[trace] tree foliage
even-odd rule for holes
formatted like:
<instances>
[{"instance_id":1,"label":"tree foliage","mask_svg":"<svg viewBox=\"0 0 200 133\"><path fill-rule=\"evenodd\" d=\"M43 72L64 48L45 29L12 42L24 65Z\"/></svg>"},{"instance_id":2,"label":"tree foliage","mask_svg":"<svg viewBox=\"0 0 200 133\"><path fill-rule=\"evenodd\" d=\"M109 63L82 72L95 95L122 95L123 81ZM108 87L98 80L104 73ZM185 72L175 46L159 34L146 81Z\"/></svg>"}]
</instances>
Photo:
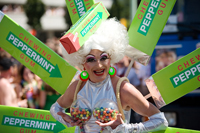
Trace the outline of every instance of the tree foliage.
<instances>
[{"instance_id":1,"label":"tree foliage","mask_svg":"<svg viewBox=\"0 0 200 133\"><path fill-rule=\"evenodd\" d=\"M110 15L110 17L117 17L117 19L121 20L119 19L124 18L129 19L130 15L130 0L113 0L113 4L110 10L109 9Z\"/></svg>"},{"instance_id":2,"label":"tree foliage","mask_svg":"<svg viewBox=\"0 0 200 133\"><path fill-rule=\"evenodd\" d=\"M40 20L43 15L45 12L45 7L44 3L40 0L27 0L27 2L25 4L23 8L24 8L26 16L27 16L28 20L27 24L32 27L32 28L37 30L41 29L41 25Z\"/></svg>"},{"instance_id":3,"label":"tree foliage","mask_svg":"<svg viewBox=\"0 0 200 133\"><path fill-rule=\"evenodd\" d=\"M123 4L122 6L121 2L118 1L120 0L113 0L113 3L111 9L109 11L111 19L113 17L115 17L119 20L121 17L121 12L123 9Z\"/></svg>"},{"instance_id":4,"label":"tree foliage","mask_svg":"<svg viewBox=\"0 0 200 133\"><path fill-rule=\"evenodd\" d=\"M108 10L110 14L111 19L112 17L116 17L119 21L121 18L126 18L124 19L129 20L130 18L130 0L113 0L113 4L110 10Z\"/></svg>"}]
</instances>

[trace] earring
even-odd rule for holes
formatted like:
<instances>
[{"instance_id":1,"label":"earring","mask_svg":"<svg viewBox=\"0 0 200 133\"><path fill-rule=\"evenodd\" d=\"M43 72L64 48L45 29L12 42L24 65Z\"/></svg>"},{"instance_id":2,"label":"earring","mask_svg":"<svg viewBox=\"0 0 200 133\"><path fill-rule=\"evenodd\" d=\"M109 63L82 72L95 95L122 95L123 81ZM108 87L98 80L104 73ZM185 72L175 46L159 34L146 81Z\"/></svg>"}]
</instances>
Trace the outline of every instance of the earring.
<instances>
[{"instance_id":1,"label":"earring","mask_svg":"<svg viewBox=\"0 0 200 133\"><path fill-rule=\"evenodd\" d=\"M114 67L110 67L109 70L109 74L112 78L113 77L116 75L116 69Z\"/></svg>"},{"instance_id":2,"label":"earring","mask_svg":"<svg viewBox=\"0 0 200 133\"><path fill-rule=\"evenodd\" d=\"M85 71L85 70L81 72L79 76L82 81L87 81L89 79L89 75L87 71Z\"/></svg>"}]
</instances>

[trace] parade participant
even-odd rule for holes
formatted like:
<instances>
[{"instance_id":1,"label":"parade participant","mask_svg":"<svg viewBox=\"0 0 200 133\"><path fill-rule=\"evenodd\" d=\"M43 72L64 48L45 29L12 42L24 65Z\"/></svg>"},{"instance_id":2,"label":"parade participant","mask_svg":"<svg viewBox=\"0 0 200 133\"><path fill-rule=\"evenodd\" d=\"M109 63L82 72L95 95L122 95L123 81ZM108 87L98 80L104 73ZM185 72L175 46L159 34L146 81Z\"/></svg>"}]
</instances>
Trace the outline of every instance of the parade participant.
<instances>
[{"instance_id":1,"label":"parade participant","mask_svg":"<svg viewBox=\"0 0 200 133\"><path fill-rule=\"evenodd\" d=\"M67 89L65 93L53 104L50 110L51 113L54 118L69 127L74 126L81 126L82 124L80 120L76 121L71 117L64 113L65 108L69 108L75 101L81 100L87 102L80 102L79 107L85 108L86 104L93 111L96 106L101 104L99 102L104 103L108 103L104 101L112 101L117 104L120 112L120 114L118 114L116 119L106 123L102 123L96 119L92 114L91 118L87 122L83 123L84 132L91 133L96 133L102 131L102 127L104 128L103 132L120 132L124 133L129 132L146 132L167 129L168 123L163 113L158 110L155 106L147 101L137 89L127 81L112 74L112 71L110 71L110 67L112 66L124 57L124 53L127 45L128 45L128 36L126 28L121 24L113 18L104 21L97 30L85 43L77 52L68 55L66 51L63 54L70 64L74 66L78 66L82 70L84 70L83 73L87 71L89 75L89 79L87 80L83 77L80 76L83 81L79 80L74 81ZM130 114L130 109L132 109L140 115L148 117L149 119L148 121L137 124L129 124ZM81 131L76 127L76 133ZM123 111L120 111L120 107L121 107ZM119 94L117 88L119 88ZM122 82L121 84L118 82Z\"/></svg>"}]
</instances>

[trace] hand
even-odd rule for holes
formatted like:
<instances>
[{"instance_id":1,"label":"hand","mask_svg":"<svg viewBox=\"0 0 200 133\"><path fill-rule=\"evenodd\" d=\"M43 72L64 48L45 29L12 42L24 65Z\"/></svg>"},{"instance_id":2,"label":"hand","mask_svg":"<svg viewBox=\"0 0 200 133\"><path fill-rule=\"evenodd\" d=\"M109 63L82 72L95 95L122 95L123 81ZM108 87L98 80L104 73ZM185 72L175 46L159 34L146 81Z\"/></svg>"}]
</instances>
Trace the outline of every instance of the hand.
<instances>
[{"instance_id":1,"label":"hand","mask_svg":"<svg viewBox=\"0 0 200 133\"><path fill-rule=\"evenodd\" d=\"M99 126L104 127L109 126L113 129L114 129L119 125L124 123L121 117L122 115L121 114L117 114L117 119L106 123L102 123L98 121L95 121L95 124L96 122Z\"/></svg>"},{"instance_id":2,"label":"hand","mask_svg":"<svg viewBox=\"0 0 200 133\"><path fill-rule=\"evenodd\" d=\"M68 115L62 112L59 112L56 114L60 115L63 119L64 120L69 123L70 123L71 126L81 126L82 124L81 120L75 121Z\"/></svg>"},{"instance_id":3,"label":"hand","mask_svg":"<svg viewBox=\"0 0 200 133\"><path fill-rule=\"evenodd\" d=\"M27 108L28 107L27 100L28 99L25 99L20 101L19 100L18 105L21 107Z\"/></svg>"}]
</instances>

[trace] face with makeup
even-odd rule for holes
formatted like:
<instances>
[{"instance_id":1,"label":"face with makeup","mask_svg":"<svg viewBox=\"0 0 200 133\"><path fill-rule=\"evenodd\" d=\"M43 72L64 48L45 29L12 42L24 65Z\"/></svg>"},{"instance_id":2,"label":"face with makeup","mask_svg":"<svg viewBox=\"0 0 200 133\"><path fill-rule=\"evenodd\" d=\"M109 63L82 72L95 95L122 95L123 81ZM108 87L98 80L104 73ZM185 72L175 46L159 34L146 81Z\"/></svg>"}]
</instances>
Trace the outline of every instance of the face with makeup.
<instances>
[{"instance_id":1,"label":"face with makeup","mask_svg":"<svg viewBox=\"0 0 200 133\"><path fill-rule=\"evenodd\" d=\"M85 61L83 65L84 69L88 72L89 76L89 78L92 82L97 83L95 82L100 82L104 80L108 74L108 73L110 66L110 58L108 54L99 50L95 49L92 49L89 54L85 57Z\"/></svg>"}]
</instances>

